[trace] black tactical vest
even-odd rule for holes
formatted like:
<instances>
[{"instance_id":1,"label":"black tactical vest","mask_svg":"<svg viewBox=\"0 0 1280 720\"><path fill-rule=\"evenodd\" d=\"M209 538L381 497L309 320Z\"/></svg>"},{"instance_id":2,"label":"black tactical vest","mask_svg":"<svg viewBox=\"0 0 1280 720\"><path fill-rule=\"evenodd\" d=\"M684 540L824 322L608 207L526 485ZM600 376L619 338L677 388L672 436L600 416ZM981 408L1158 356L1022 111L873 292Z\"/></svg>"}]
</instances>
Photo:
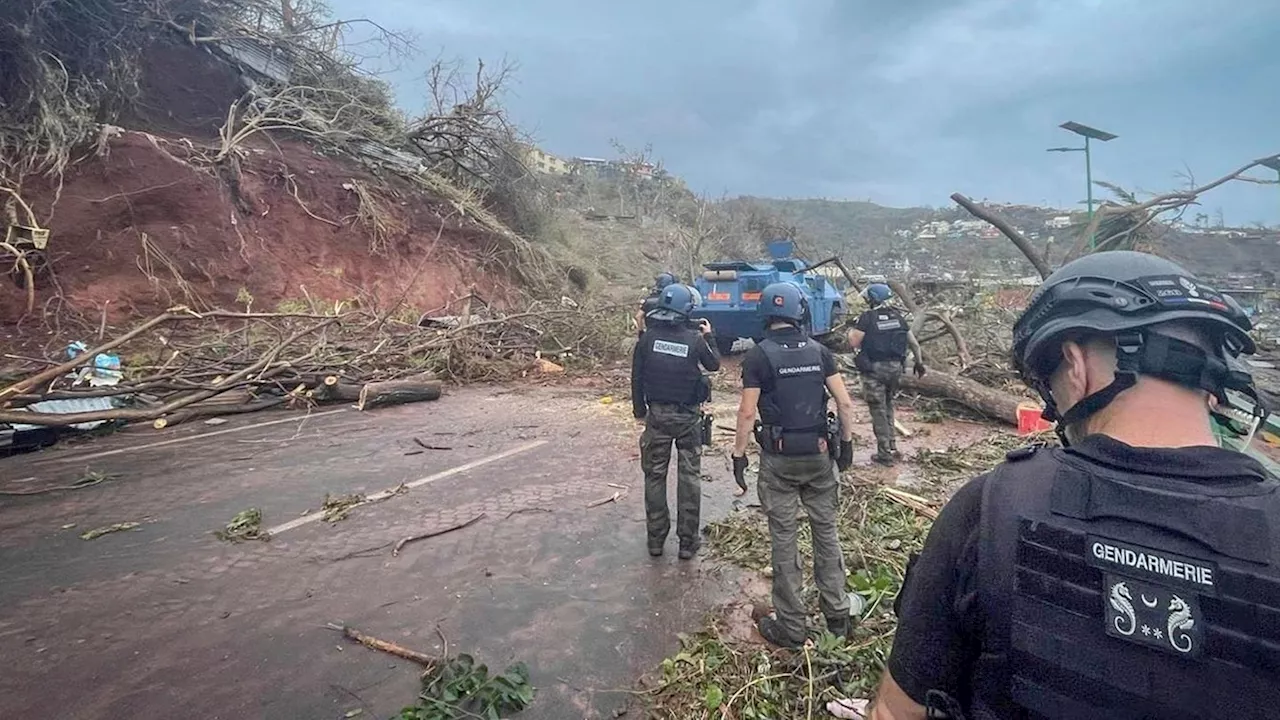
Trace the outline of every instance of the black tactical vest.
<instances>
[{"instance_id":1,"label":"black tactical vest","mask_svg":"<svg viewBox=\"0 0 1280 720\"><path fill-rule=\"evenodd\" d=\"M762 425L762 449L767 452L785 455L806 455L826 452L826 429L827 395L822 364L822 345L803 334L797 334L793 337L768 338L758 343L770 366L771 383L762 389L759 405Z\"/></svg>"},{"instance_id":2,"label":"black tactical vest","mask_svg":"<svg viewBox=\"0 0 1280 720\"><path fill-rule=\"evenodd\" d=\"M985 629L982 655L978 657L971 698L962 698L974 718L1232 718L1238 720L1280 717L1280 500L1275 479L1242 478L1237 484L1209 485L1113 470L1080 455L1060 450L1042 451L999 467L989 476L984 489L978 568Z\"/></svg>"},{"instance_id":3,"label":"black tactical vest","mask_svg":"<svg viewBox=\"0 0 1280 720\"><path fill-rule=\"evenodd\" d=\"M650 402L675 404L694 407L706 400L698 356L699 345L705 343L698 331L683 325L664 321L651 321L641 340L641 344L637 351L645 353L643 369L643 383L646 399Z\"/></svg>"},{"instance_id":4,"label":"black tactical vest","mask_svg":"<svg viewBox=\"0 0 1280 720\"><path fill-rule=\"evenodd\" d=\"M861 356L865 355L868 361L904 360L907 352L909 327L901 311L892 307L881 307L869 311L873 322L867 331L861 344Z\"/></svg>"}]
</instances>

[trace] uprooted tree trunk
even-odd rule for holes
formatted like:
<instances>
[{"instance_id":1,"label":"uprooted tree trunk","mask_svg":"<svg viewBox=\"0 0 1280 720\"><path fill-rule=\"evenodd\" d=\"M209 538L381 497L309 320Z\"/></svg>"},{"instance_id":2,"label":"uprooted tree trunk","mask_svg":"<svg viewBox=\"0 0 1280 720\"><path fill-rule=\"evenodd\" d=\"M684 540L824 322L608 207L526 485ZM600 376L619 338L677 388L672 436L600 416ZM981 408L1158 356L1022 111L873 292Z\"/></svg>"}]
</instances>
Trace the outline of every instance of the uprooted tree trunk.
<instances>
[{"instance_id":1,"label":"uprooted tree trunk","mask_svg":"<svg viewBox=\"0 0 1280 720\"><path fill-rule=\"evenodd\" d=\"M357 408L362 411L395 404L437 400L442 396L442 386L440 381L428 375L366 384L360 391Z\"/></svg>"},{"instance_id":2,"label":"uprooted tree trunk","mask_svg":"<svg viewBox=\"0 0 1280 720\"><path fill-rule=\"evenodd\" d=\"M902 389L923 395L951 400L992 419L1013 425L1018 425L1017 408L1022 399L1013 395L987 386L966 378L931 368L924 377L919 378L909 373L904 374L900 383Z\"/></svg>"}]
</instances>

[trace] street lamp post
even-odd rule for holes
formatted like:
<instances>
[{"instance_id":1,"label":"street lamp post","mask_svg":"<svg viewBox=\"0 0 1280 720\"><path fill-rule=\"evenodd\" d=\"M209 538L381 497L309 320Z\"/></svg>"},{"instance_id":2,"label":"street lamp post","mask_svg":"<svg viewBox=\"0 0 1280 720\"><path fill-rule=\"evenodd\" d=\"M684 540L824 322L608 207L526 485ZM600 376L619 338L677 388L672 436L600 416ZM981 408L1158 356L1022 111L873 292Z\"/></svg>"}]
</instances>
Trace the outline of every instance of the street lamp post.
<instances>
[{"instance_id":1,"label":"street lamp post","mask_svg":"<svg viewBox=\"0 0 1280 720\"><path fill-rule=\"evenodd\" d=\"M1084 152L1086 165L1087 199L1087 215L1089 224L1092 224L1093 216L1093 203L1090 140L1094 139L1105 142L1115 139L1117 135L1071 121L1061 124L1060 127L1083 137L1084 141L1083 147L1059 147L1046 149L1050 152ZM1094 237L1091 232L1090 239L1090 250L1094 249Z\"/></svg>"},{"instance_id":2,"label":"street lamp post","mask_svg":"<svg viewBox=\"0 0 1280 720\"><path fill-rule=\"evenodd\" d=\"M1260 161L1260 164L1277 172L1278 182L1280 182L1280 154Z\"/></svg>"}]
</instances>

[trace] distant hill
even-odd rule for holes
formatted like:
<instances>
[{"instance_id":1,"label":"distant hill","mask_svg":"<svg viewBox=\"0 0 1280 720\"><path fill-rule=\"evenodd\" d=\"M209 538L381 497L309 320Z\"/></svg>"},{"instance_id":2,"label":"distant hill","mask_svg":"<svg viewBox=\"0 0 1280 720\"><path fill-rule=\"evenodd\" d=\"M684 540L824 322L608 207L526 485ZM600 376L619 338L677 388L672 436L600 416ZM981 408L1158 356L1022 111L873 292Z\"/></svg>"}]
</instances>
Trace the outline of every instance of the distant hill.
<instances>
[{"instance_id":1,"label":"distant hill","mask_svg":"<svg viewBox=\"0 0 1280 720\"><path fill-rule=\"evenodd\" d=\"M848 262L871 271L894 272L907 261L913 269L932 272L963 272L1022 276L1032 274L1031 266L1006 238L959 207L941 208L893 208L862 201L741 197L724 201L726 205L757 208L774 216L782 225L794 227L800 247L810 256L838 254ZM1152 250L1185 264L1194 272L1209 277L1262 285L1275 283L1274 268L1280 268L1280 232L1251 229L1173 227L1161 226ZM1042 248L1050 248L1050 260L1061 257L1078 236L1086 219L1085 213L1021 205L997 205L998 212Z\"/></svg>"}]
</instances>

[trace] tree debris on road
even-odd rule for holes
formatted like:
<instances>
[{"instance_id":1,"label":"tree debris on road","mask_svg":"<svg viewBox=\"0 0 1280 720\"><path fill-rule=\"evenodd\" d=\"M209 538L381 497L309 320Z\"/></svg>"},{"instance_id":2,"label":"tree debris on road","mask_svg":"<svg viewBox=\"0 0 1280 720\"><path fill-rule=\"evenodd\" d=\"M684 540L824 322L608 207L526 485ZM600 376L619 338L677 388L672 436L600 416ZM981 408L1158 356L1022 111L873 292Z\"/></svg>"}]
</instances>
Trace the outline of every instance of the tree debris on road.
<instances>
[{"instance_id":1,"label":"tree debris on road","mask_svg":"<svg viewBox=\"0 0 1280 720\"><path fill-rule=\"evenodd\" d=\"M329 624L328 628L342 632L344 637L371 649L390 654L395 656L418 664L429 671L435 668L439 662L438 658L365 634L347 625Z\"/></svg>"},{"instance_id":2,"label":"tree debris on road","mask_svg":"<svg viewBox=\"0 0 1280 720\"><path fill-rule=\"evenodd\" d=\"M140 523L129 521L96 528L85 532L80 535L82 540L92 540L104 535L111 533L132 530L140 527Z\"/></svg>"},{"instance_id":3,"label":"tree debris on road","mask_svg":"<svg viewBox=\"0 0 1280 720\"><path fill-rule=\"evenodd\" d=\"M358 493L351 494L326 495L322 504L323 512L323 520L330 523L334 523L346 518L351 509L366 502L365 495Z\"/></svg>"},{"instance_id":4,"label":"tree debris on road","mask_svg":"<svg viewBox=\"0 0 1280 720\"><path fill-rule=\"evenodd\" d=\"M261 528L262 520L262 512L257 508L249 508L236 514L226 525L223 529L213 532L218 539L230 542L239 542L245 540L257 540L266 541L270 539L270 534Z\"/></svg>"},{"instance_id":5,"label":"tree debris on road","mask_svg":"<svg viewBox=\"0 0 1280 720\"><path fill-rule=\"evenodd\" d=\"M490 307L469 317L468 322L442 328L424 321L414 322L341 305L299 313L196 311L184 306L175 307L94 348L0 388L0 422L64 427L87 422L151 422L157 430L198 418L253 412L270 408L306 408L328 402L352 402L361 410L441 398L445 381L462 382L515 378L526 374L530 365L552 354L579 367L593 367L625 351L625 324L601 321L612 312L620 318L625 314L620 307L582 308L532 302L522 311L505 313ZM127 359L123 364L125 379L109 387L75 388L67 378L98 355L114 349ZM114 398L116 407L69 413L37 412L31 406L45 400L68 400L78 398Z\"/></svg>"},{"instance_id":6,"label":"tree debris on road","mask_svg":"<svg viewBox=\"0 0 1280 720\"><path fill-rule=\"evenodd\" d=\"M392 556L398 556L403 547L409 543L438 536L468 527L486 517L486 513L482 512L470 520L441 529L406 537L398 541L395 545L392 551Z\"/></svg>"}]
</instances>

